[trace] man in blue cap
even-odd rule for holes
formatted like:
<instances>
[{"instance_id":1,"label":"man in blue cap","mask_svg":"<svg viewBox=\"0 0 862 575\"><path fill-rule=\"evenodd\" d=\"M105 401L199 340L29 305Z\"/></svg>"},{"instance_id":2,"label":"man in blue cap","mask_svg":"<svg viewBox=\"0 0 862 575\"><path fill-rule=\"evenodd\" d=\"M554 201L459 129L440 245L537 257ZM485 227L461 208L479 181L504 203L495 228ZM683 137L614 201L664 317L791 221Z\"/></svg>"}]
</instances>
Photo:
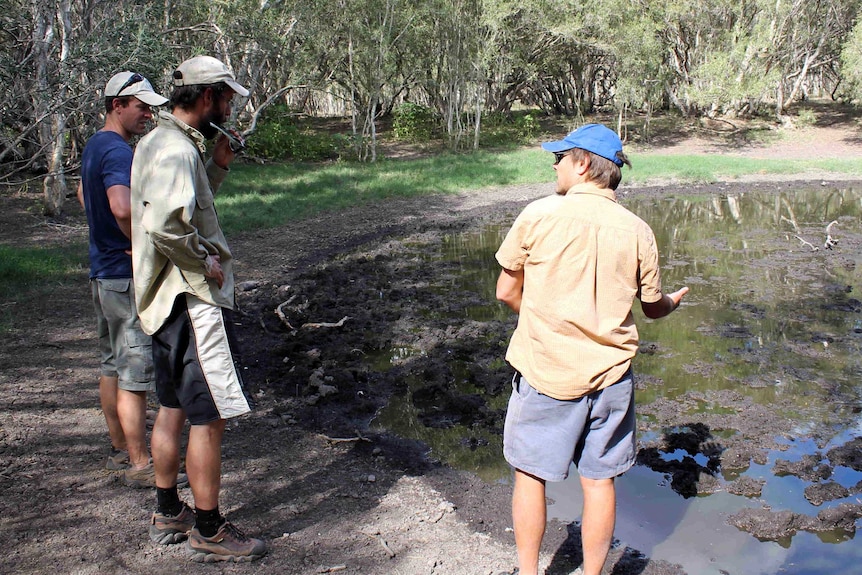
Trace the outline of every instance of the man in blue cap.
<instances>
[{"instance_id":1,"label":"man in blue cap","mask_svg":"<svg viewBox=\"0 0 862 575\"><path fill-rule=\"evenodd\" d=\"M631 363L638 349L638 334L631 311L637 297L647 318L662 318L676 309L689 288L662 294L658 252L653 232L644 221L617 203L615 194L624 164L631 167L616 133L601 124L587 124L558 141L543 143L542 148L555 154L556 194L530 203L518 217L495 256L502 268L496 287L496 297L520 315L505 358L516 371L504 429L504 457L516 469L512 508L520 575L536 575L546 520L545 481L564 481L572 463L576 464L584 494L582 527L583 575L599 575L608 555L615 524L615 478L633 466L636 453L634 397Z\"/></svg>"}]
</instances>

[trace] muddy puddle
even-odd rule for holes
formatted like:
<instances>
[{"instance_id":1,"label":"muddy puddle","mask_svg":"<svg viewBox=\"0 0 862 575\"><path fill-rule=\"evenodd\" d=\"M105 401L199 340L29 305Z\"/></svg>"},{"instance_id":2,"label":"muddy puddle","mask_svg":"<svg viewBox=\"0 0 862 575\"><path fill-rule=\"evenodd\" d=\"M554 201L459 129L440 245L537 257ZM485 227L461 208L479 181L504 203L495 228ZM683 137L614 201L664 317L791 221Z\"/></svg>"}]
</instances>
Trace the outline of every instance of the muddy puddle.
<instances>
[{"instance_id":1,"label":"muddy puddle","mask_svg":"<svg viewBox=\"0 0 862 575\"><path fill-rule=\"evenodd\" d=\"M664 286L670 290L687 284L692 290L673 317L651 322L635 311L642 344L635 363L639 430L638 466L619 480L617 543L681 566L687 573L825 574L853 572L862 559L862 546L853 541L862 516L862 224L862 188L771 184L766 188L737 185L726 193L631 190L619 200L653 226L660 246ZM280 309L283 321L268 319L270 329L285 333L273 352L284 364L270 377L286 381L280 391L316 407L298 415L345 433L362 426L426 445L428 457L494 482L510 482L511 472L501 455L502 429L512 373L503 358L516 318L493 298L498 268L493 255L521 205L501 208L490 218L421 229L297 274L266 305ZM576 479L549 486L549 516L562 524L577 525L580 496ZM303 321L336 322L347 315L342 329L302 330Z\"/></svg>"}]
</instances>

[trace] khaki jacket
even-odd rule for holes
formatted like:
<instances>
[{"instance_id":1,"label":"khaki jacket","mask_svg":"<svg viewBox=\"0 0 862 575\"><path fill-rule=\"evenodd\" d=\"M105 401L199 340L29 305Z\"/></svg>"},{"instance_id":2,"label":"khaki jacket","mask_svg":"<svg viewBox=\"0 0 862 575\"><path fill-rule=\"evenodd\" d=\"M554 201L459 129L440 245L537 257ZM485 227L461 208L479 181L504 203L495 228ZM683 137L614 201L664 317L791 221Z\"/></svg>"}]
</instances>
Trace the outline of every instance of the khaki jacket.
<instances>
[{"instance_id":1,"label":"khaki jacket","mask_svg":"<svg viewBox=\"0 0 862 575\"><path fill-rule=\"evenodd\" d=\"M211 161L204 163L205 141L202 134L165 111L159 113L159 125L138 143L132 165L131 180L133 272L137 305L142 327L147 334L155 333L169 316L177 296L183 293L189 293L210 304L231 309L234 304L234 281L232 269L232 256L220 226L214 204L214 196L228 172ZM206 278L208 255L219 255L225 281L220 289L214 279Z\"/></svg>"}]
</instances>

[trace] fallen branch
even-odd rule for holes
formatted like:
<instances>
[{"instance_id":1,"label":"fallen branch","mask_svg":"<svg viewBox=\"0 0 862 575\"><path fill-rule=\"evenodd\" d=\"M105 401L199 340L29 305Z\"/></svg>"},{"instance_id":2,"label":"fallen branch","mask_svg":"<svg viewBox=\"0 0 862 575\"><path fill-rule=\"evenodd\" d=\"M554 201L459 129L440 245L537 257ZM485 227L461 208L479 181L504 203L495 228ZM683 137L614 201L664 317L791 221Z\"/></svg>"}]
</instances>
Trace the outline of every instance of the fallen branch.
<instances>
[{"instance_id":1,"label":"fallen branch","mask_svg":"<svg viewBox=\"0 0 862 575\"><path fill-rule=\"evenodd\" d=\"M350 438L335 438L327 436L328 435L318 434L325 440L332 444L346 443L353 442L362 441L371 442L371 440L363 436L357 432L357 436Z\"/></svg>"},{"instance_id":2,"label":"fallen branch","mask_svg":"<svg viewBox=\"0 0 862 575\"><path fill-rule=\"evenodd\" d=\"M277 307L275 311L276 314L279 318L290 330L296 330L290 323L283 311L283 307L289 304L290 300L280 303Z\"/></svg>"},{"instance_id":3,"label":"fallen branch","mask_svg":"<svg viewBox=\"0 0 862 575\"><path fill-rule=\"evenodd\" d=\"M335 323L330 322L308 323L302 324L301 329L308 328L308 329L325 328L329 328L342 327L346 321L352 319L352 318L348 316L344 316L342 319Z\"/></svg>"},{"instance_id":4,"label":"fallen branch","mask_svg":"<svg viewBox=\"0 0 862 575\"><path fill-rule=\"evenodd\" d=\"M832 226L837 224L837 221L832 221L827 225L826 230L827 237L824 246L825 249L832 249L832 247L838 243L838 240L832 238L831 234L831 230Z\"/></svg>"},{"instance_id":5,"label":"fallen branch","mask_svg":"<svg viewBox=\"0 0 862 575\"><path fill-rule=\"evenodd\" d=\"M347 566L343 564L339 565L335 565L330 567L322 567L317 570L317 573L332 573L345 570L347 569Z\"/></svg>"},{"instance_id":6,"label":"fallen branch","mask_svg":"<svg viewBox=\"0 0 862 575\"><path fill-rule=\"evenodd\" d=\"M370 533L360 530L360 533L372 538L376 538L387 553L390 558L395 558L396 554L389 546L385 539L381 536L379 532Z\"/></svg>"},{"instance_id":7,"label":"fallen branch","mask_svg":"<svg viewBox=\"0 0 862 575\"><path fill-rule=\"evenodd\" d=\"M812 248L812 251L817 251L820 249L797 235L798 236L793 236L797 239L804 245L806 245Z\"/></svg>"}]
</instances>

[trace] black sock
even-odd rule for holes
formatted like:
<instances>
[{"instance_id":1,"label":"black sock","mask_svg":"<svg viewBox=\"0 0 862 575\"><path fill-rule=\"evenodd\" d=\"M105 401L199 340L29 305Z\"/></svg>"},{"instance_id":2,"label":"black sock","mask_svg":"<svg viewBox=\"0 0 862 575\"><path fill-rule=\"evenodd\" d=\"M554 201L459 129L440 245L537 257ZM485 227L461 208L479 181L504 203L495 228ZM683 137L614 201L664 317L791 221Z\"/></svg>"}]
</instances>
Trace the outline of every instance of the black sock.
<instances>
[{"instance_id":1,"label":"black sock","mask_svg":"<svg viewBox=\"0 0 862 575\"><path fill-rule=\"evenodd\" d=\"M156 488L157 500L157 513L170 516L177 516L182 512L183 506L178 496L177 486L169 488Z\"/></svg>"},{"instance_id":2,"label":"black sock","mask_svg":"<svg viewBox=\"0 0 862 575\"><path fill-rule=\"evenodd\" d=\"M217 506L215 509L209 510L203 510L199 508L196 508L196 519L195 526L203 537L211 537L215 535L225 520L220 514Z\"/></svg>"}]
</instances>

